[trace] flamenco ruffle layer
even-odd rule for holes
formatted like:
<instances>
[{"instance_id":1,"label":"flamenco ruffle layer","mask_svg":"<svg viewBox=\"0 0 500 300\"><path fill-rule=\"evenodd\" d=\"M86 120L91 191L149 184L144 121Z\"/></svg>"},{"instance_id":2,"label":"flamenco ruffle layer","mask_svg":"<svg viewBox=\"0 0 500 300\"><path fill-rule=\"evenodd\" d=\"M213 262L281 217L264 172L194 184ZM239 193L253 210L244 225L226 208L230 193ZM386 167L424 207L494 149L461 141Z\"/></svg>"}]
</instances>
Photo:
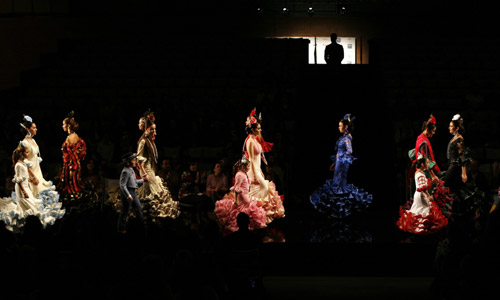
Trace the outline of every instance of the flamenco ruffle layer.
<instances>
[{"instance_id":1,"label":"flamenco ruffle layer","mask_svg":"<svg viewBox=\"0 0 500 300\"><path fill-rule=\"evenodd\" d=\"M15 192L12 193L11 197L5 197L0 199L0 219L6 223L6 228L11 231L16 232L20 232L25 224L27 217L33 215L38 217L43 227L45 228L54 224L57 219L61 219L65 215L65 210L62 206L62 204L59 200L59 194L55 191L51 189L46 189L40 193L38 198L35 199L39 204L36 211L32 209L24 210L18 208L17 198Z\"/></svg>"},{"instance_id":2,"label":"flamenco ruffle layer","mask_svg":"<svg viewBox=\"0 0 500 300\"><path fill-rule=\"evenodd\" d=\"M355 211L361 211L367 209L371 203L373 198L372 195L362 189L358 188L352 184L348 184L344 187L338 187L333 184L333 179L328 179L325 184L312 193L310 197L310 201L315 208L319 211L330 215L335 218L343 218L348 216Z\"/></svg>"},{"instance_id":3,"label":"flamenco ruffle layer","mask_svg":"<svg viewBox=\"0 0 500 300\"><path fill-rule=\"evenodd\" d=\"M160 187L159 190L149 188L148 184L146 183L136 190L137 194L143 205L145 212L145 216L149 216L154 221L158 218L169 218L176 219L180 214L179 205L179 201L174 201L168 189L162 185L162 182L161 178L157 176L156 178L161 184L157 185Z\"/></svg>"},{"instance_id":4,"label":"flamenco ruffle layer","mask_svg":"<svg viewBox=\"0 0 500 300\"><path fill-rule=\"evenodd\" d=\"M407 210L400 206L400 217L397 222L397 226L402 230L407 232L424 235L425 234L432 234L439 231L443 228L448 225L448 220L443 214L438 206L433 202L431 202L428 214L424 216L421 214L414 214L408 210ZM411 206L411 203L407 203L407 206Z\"/></svg>"},{"instance_id":5,"label":"flamenco ruffle layer","mask_svg":"<svg viewBox=\"0 0 500 300\"><path fill-rule=\"evenodd\" d=\"M270 223L275 219L283 218L285 215L285 210L283 204L283 197L277 192L275 184L271 181L266 181L268 187L266 192L259 184L252 184L250 189L249 198L253 201L257 201L258 205L262 207L266 214L266 224Z\"/></svg>"},{"instance_id":6,"label":"flamenco ruffle layer","mask_svg":"<svg viewBox=\"0 0 500 300\"><path fill-rule=\"evenodd\" d=\"M266 222L267 218L265 208L260 207L257 201L253 200L248 203L235 204L233 193L227 193L224 198L216 202L214 211L221 225L228 231L233 232L238 230L237 219L238 214L242 212L247 214L250 218L249 230L255 230L267 227Z\"/></svg>"}]
</instances>

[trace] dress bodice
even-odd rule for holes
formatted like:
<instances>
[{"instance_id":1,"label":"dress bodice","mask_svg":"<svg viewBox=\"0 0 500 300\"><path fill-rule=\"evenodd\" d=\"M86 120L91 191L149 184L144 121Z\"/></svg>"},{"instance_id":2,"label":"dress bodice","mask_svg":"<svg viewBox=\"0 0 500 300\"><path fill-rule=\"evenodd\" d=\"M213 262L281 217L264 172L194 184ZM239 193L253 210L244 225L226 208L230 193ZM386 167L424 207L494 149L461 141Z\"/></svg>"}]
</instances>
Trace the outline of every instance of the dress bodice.
<instances>
[{"instance_id":1,"label":"dress bodice","mask_svg":"<svg viewBox=\"0 0 500 300\"><path fill-rule=\"evenodd\" d=\"M336 160L343 163L347 163L352 164L353 159L352 152L353 151L352 146L352 136L347 133L346 133L338 139L335 147L337 151Z\"/></svg>"},{"instance_id":2,"label":"dress bodice","mask_svg":"<svg viewBox=\"0 0 500 300\"><path fill-rule=\"evenodd\" d=\"M139 162L142 162L154 168L157 162L158 156L158 152L154 141L146 137L141 138L141 139L138 144L137 153L137 158Z\"/></svg>"},{"instance_id":3,"label":"dress bodice","mask_svg":"<svg viewBox=\"0 0 500 300\"><path fill-rule=\"evenodd\" d=\"M462 165L464 161L463 146L463 137L459 137L455 139L451 139L449 143L448 142L447 153L447 158L450 164L457 165Z\"/></svg>"},{"instance_id":4,"label":"dress bodice","mask_svg":"<svg viewBox=\"0 0 500 300\"><path fill-rule=\"evenodd\" d=\"M28 185L27 186L29 176L28 167L26 164L27 163L17 162L15 166L15 173L13 181L15 183L22 184L27 187Z\"/></svg>"},{"instance_id":5,"label":"dress bodice","mask_svg":"<svg viewBox=\"0 0 500 300\"><path fill-rule=\"evenodd\" d=\"M63 162L68 163L77 163L79 166L79 161L85 158L86 152L86 143L82 140L84 139L79 138L77 142L73 144L69 144L66 140L63 144L61 149L63 154Z\"/></svg>"},{"instance_id":6,"label":"dress bodice","mask_svg":"<svg viewBox=\"0 0 500 300\"><path fill-rule=\"evenodd\" d=\"M33 139L27 140L29 139L25 139L26 143L28 146L29 153L28 156L28 160L29 160L34 163L38 163L42 160L41 159L39 156L39 148L35 140Z\"/></svg>"},{"instance_id":7,"label":"dress bodice","mask_svg":"<svg viewBox=\"0 0 500 300\"><path fill-rule=\"evenodd\" d=\"M252 182L256 180L263 184L264 178L261 168L261 155L263 151L262 147L255 137L251 137L246 140L245 147L247 156L250 162L250 170L248 171L248 175Z\"/></svg>"}]
</instances>

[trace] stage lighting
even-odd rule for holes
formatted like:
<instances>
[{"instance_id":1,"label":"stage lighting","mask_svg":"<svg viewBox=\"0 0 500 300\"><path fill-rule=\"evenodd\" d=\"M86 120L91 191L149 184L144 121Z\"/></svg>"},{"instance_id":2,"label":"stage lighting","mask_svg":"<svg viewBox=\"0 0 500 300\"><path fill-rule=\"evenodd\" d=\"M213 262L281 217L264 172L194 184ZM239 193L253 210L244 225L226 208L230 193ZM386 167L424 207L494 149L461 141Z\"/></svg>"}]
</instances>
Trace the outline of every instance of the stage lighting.
<instances>
[{"instance_id":1,"label":"stage lighting","mask_svg":"<svg viewBox=\"0 0 500 300\"><path fill-rule=\"evenodd\" d=\"M346 6L342 5L339 7L339 12L342 16L343 15L345 14L347 10Z\"/></svg>"},{"instance_id":2,"label":"stage lighting","mask_svg":"<svg viewBox=\"0 0 500 300\"><path fill-rule=\"evenodd\" d=\"M257 10L257 14L261 15L262 13L263 15L263 9L260 7L258 7Z\"/></svg>"},{"instance_id":3,"label":"stage lighting","mask_svg":"<svg viewBox=\"0 0 500 300\"><path fill-rule=\"evenodd\" d=\"M309 16L313 16L314 13L314 9L311 7L309 7L307 11L307 12Z\"/></svg>"},{"instance_id":4,"label":"stage lighting","mask_svg":"<svg viewBox=\"0 0 500 300\"><path fill-rule=\"evenodd\" d=\"M287 7L284 7L282 10L283 15L285 15L285 16L289 14L289 11Z\"/></svg>"}]
</instances>

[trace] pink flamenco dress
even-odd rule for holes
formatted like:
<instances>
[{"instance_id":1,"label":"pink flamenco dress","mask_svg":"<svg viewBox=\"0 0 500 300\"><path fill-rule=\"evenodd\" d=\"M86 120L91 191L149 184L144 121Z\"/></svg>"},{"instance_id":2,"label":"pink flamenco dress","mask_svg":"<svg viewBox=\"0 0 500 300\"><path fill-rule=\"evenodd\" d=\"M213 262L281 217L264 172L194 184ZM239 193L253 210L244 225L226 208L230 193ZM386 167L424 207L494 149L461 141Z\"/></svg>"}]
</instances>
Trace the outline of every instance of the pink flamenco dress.
<instances>
[{"instance_id":1,"label":"pink flamenco dress","mask_svg":"<svg viewBox=\"0 0 500 300\"><path fill-rule=\"evenodd\" d=\"M273 144L265 142L262 138L260 138L250 135L246 139L244 146L244 154L250 162L250 168L248 172L248 176L251 181L249 196L251 200L256 200L266 213L266 223L269 224L275 219L282 218L285 216L285 210L283 204L283 196L279 195L274 183L265 179L264 175L261 169L261 158L266 162L263 153L271 150Z\"/></svg>"},{"instance_id":2,"label":"pink flamenco dress","mask_svg":"<svg viewBox=\"0 0 500 300\"><path fill-rule=\"evenodd\" d=\"M413 202L409 201L405 207L409 207L411 202L411 206L408 210L400 206L400 217L397 223L398 227L402 230L408 232L422 235L435 233L447 226L448 220L443 213L438 201L444 196L437 194L442 189L435 189L433 194L436 201L429 199L427 191L431 189L430 179L428 179L423 171L419 170L415 172L416 190L414 195Z\"/></svg>"},{"instance_id":3,"label":"pink flamenco dress","mask_svg":"<svg viewBox=\"0 0 500 300\"><path fill-rule=\"evenodd\" d=\"M238 214L242 212L247 214L250 218L249 230L254 230L264 228L266 227L266 211L261 207L259 205L258 201L253 200L249 197L250 187L250 180L246 173L242 171L238 171L235 177L235 183L233 187L231 187L230 192L225 195L223 199L216 201L214 211L221 225L229 232L234 232L238 230L237 219Z\"/></svg>"}]
</instances>

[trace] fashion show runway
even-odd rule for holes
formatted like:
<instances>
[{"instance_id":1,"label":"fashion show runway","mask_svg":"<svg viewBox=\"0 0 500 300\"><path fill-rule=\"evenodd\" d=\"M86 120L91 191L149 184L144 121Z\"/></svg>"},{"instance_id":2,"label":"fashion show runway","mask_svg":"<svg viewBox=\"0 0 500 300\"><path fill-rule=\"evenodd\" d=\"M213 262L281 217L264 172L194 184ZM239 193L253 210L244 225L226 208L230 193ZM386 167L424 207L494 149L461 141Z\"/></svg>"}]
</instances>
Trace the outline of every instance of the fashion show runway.
<instances>
[{"instance_id":1,"label":"fashion show runway","mask_svg":"<svg viewBox=\"0 0 500 300\"><path fill-rule=\"evenodd\" d=\"M296 276L278 277L270 276L264 278L264 285L268 292L270 299L280 300L281 299L315 299L319 300L328 299L429 299L430 295L429 288L432 282L432 277L360 277L354 276L347 277L337 276L333 277L321 276Z\"/></svg>"}]
</instances>

